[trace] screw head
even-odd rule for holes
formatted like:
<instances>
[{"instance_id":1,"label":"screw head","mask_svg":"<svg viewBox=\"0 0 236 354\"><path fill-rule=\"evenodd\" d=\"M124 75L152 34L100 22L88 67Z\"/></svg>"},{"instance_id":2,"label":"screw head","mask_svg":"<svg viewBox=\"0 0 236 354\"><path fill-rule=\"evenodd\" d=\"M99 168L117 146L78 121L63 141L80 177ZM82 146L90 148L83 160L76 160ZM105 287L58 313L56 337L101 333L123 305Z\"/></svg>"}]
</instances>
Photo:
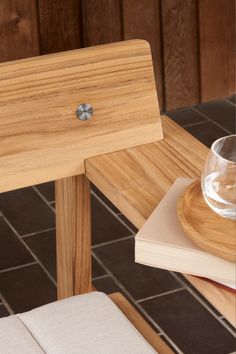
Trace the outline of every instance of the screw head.
<instances>
[{"instance_id":1,"label":"screw head","mask_svg":"<svg viewBox=\"0 0 236 354\"><path fill-rule=\"evenodd\" d=\"M92 106L88 103L81 103L76 109L76 115L79 120L85 121L91 119L91 118L93 114L93 110Z\"/></svg>"}]
</instances>

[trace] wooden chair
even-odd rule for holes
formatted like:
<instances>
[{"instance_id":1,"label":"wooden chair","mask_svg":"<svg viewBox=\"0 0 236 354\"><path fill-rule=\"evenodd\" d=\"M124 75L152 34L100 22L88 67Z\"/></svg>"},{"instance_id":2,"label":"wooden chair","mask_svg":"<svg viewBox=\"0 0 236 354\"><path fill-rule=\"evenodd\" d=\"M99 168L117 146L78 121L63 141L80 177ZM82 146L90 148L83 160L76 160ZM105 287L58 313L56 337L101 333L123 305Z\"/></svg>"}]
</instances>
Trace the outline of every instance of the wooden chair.
<instances>
[{"instance_id":1,"label":"wooden chair","mask_svg":"<svg viewBox=\"0 0 236 354\"><path fill-rule=\"evenodd\" d=\"M56 190L56 222L58 299L92 291L91 278L90 185L86 175L86 167L85 160L104 154L141 145L159 140L163 138L150 50L148 42L139 40L118 43L4 63L0 65L0 193L44 182L55 180ZM111 294L111 298L158 353L172 353L167 346L121 294ZM89 176L92 168L88 168Z\"/></svg>"}]
</instances>

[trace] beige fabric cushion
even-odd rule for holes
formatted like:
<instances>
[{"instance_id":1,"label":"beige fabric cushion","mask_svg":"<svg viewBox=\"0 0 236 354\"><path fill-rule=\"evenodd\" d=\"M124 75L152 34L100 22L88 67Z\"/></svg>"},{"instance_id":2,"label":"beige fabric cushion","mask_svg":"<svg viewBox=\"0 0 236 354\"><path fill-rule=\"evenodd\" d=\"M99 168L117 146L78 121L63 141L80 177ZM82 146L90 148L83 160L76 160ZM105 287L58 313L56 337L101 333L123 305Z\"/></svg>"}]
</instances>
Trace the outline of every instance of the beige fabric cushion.
<instances>
[{"instance_id":1,"label":"beige fabric cushion","mask_svg":"<svg viewBox=\"0 0 236 354\"><path fill-rule=\"evenodd\" d=\"M0 353L3 354L33 354L44 354L44 352L25 327L23 323L15 316L9 316L0 320Z\"/></svg>"},{"instance_id":2,"label":"beige fabric cushion","mask_svg":"<svg viewBox=\"0 0 236 354\"><path fill-rule=\"evenodd\" d=\"M35 341L39 346L35 351L31 350L30 353L35 354L41 353L54 354L139 354L151 354L155 353L154 349L148 344L112 301L105 294L97 292L93 292L88 294L73 297L50 304L19 315L18 318L24 325ZM7 341L14 335L14 331L8 329L2 343L7 346ZM5 353L29 354L26 350L20 351L17 345L17 351L12 350ZM0 333L2 330L1 326L2 321L0 319ZM0 348L2 348L2 344L0 339Z\"/></svg>"}]
</instances>

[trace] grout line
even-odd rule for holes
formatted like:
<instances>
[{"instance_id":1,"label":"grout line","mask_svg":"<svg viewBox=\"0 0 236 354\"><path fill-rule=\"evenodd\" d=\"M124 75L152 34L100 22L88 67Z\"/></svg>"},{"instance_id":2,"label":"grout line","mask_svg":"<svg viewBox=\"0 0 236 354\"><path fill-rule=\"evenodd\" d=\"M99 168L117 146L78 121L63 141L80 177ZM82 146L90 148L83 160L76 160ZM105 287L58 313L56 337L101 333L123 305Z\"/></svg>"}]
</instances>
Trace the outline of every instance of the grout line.
<instances>
[{"instance_id":1,"label":"grout line","mask_svg":"<svg viewBox=\"0 0 236 354\"><path fill-rule=\"evenodd\" d=\"M133 297L125 287L112 273L104 264L97 255L92 252L93 255L96 260L102 267L113 280L130 300L132 303L136 305L136 306L139 310L150 322L158 332L159 334L163 334L165 337L175 349L178 353L179 354L183 354L177 346L171 339L162 329L152 318L141 306L139 303L137 303Z\"/></svg>"},{"instance_id":2,"label":"grout line","mask_svg":"<svg viewBox=\"0 0 236 354\"><path fill-rule=\"evenodd\" d=\"M226 101L232 105L234 106L235 109L236 104L231 101L227 98L224 100Z\"/></svg>"},{"instance_id":3,"label":"grout line","mask_svg":"<svg viewBox=\"0 0 236 354\"><path fill-rule=\"evenodd\" d=\"M135 234L135 231L129 226L121 219L119 218L118 214L115 213L101 198L93 191L91 191L91 194L106 208L119 222L123 224L123 226L124 226L133 234Z\"/></svg>"},{"instance_id":4,"label":"grout line","mask_svg":"<svg viewBox=\"0 0 236 354\"><path fill-rule=\"evenodd\" d=\"M55 212L55 210L52 206L43 195L35 186L32 186L32 187L34 190L40 197L49 207L53 212L54 214Z\"/></svg>"},{"instance_id":5,"label":"grout line","mask_svg":"<svg viewBox=\"0 0 236 354\"><path fill-rule=\"evenodd\" d=\"M92 281L94 281L109 277L109 275L107 274L106 274L92 278Z\"/></svg>"},{"instance_id":6,"label":"grout line","mask_svg":"<svg viewBox=\"0 0 236 354\"><path fill-rule=\"evenodd\" d=\"M219 318L219 322L230 332L233 336L234 337L236 338L236 331L231 328L223 319L224 318L218 317Z\"/></svg>"},{"instance_id":7,"label":"grout line","mask_svg":"<svg viewBox=\"0 0 236 354\"><path fill-rule=\"evenodd\" d=\"M15 229L4 215L3 213L3 218L8 225L13 231L15 233L19 240L25 247L35 260L40 266L42 269L46 274L55 286L57 286L55 279L54 279L45 267L34 253L30 248L25 242L24 239L21 238L19 234Z\"/></svg>"},{"instance_id":8,"label":"grout line","mask_svg":"<svg viewBox=\"0 0 236 354\"><path fill-rule=\"evenodd\" d=\"M205 121L200 121L195 123L191 123L183 125L182 128L194 127L200 125L204 124L209 123L208 121L204 120Z\"/></svg>"},{"instance_id":9,"label":"grout line","mask_svg":"<svg viewBox=\"0 0 236 354\"><path fill-rule=\"evenodd\" d=\"M21 238L25 238L30 237L35 235L39 235L43 233L55 230L55 227L51 228L50 228L34 232L28 234L20 235Z\"/></svg>"},{"instance_id":10,"label":"grout line","mask_svg":"<svg viewBox=\"0 0 236 354\"><path fill-rule=\"evenodd\" d=\"M210 314L224 327L232 334L231 330L229 330L229 326L224 322L222 322L217 314L201 299L199 295L192 290L182 279L178 277L178 275L171 271L170 272L180 284L182 284L186 289Z\"/></svg>"},{"instance_id":11,"label":"grout line","mask_svg":"<svg viewBox=\"0 0 236 354\"><path fill-rule=\"evenodd\" d=\"M198 113L203 117L207 119L207 120L220 128L226 132L226 133L231 134L233 134L230 131L223 127L219 124L210 118L205 114L203 113L193 106L194 107L191 107L194 111Z\"/></svg>"},{"instance_id":12,"label":"grout line","mask_svg":"<svg viewBox=\"0 0 236 354\"><path fill-rule=\"evenodd\" d=\"M95 249L103 246L110 245L115 243L124 241L130 239L132 239L136 236L132 235L129 235L131 236L125 236L121 238L114 240L108 241L95 245L92 246L92 249Z\"/></svg>"},{"instance_id":13,"label":"grout line","mask_svg":"<svg viewBox=\"0 0 236 354\"><path fill-rule=\"evenodd\" d=\"M0 270L0 274L3 273L10 271L19 269L27 267L33 265L38 264L36 263L38 262L35 261L31 262L21 265L7 268Z\"/></svg>"},{"instance_id":14,"label":"grout line","mask_svg":"<svg viewBox=\"0 0 236 354\"><path fill-rule=\"evenodd\" d=\"M2 300L3 305L4 305L10 314L13 315L14 313L13 309L11 307L7 301L6 300L2 293L0 293L0 297Z\"/></svg>"},{"instance_id":15,"label":"grout line","mask_svg":"<svg viewBox=\"0 0 236 354\"><path fill-rule=\"evenodd\" d=\"M183 287L173 290L168 291L155 295L151 296L141 299L137 300L137 303L140 303L154 299L167 295L178 292L183 290L187 290Z\"/></svg>"}]
</instances>

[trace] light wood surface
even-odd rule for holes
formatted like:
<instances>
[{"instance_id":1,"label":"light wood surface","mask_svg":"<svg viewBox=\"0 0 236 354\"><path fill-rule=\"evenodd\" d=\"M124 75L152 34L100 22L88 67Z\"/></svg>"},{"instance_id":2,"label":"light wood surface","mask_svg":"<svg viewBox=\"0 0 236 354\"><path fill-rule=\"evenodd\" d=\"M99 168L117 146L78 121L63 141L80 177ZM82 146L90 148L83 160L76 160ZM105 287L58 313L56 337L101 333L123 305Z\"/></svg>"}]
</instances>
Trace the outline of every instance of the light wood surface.
<instances>
[{"instance_id":1,"label":"light wood surface","mask_svg":"<svg viewBox=\"0 0 236 354\"><path fill-rule=\"evenodd\" d=\"M205 201L201 189L201 183L199 179L190 185L178 201L177 212L180 222L186 234L200 247L206 251L224 259L234 262L236 261L236 225L235 221L221 217L213 211L210 208Z\"/></svg>"},{"instance_id":2,"label":"light wood surface","mask_svg":"<svg viewBox=\"0 0 236 354\"><path fill-rule=\"evenodd\" d=\"M200 177L208 151L208 148L201 143L167 117L162 115L162 119L164 134L164 139L161 141L121 151L85 160L86 168L86 175L119 209L135 226L139 229L168 190L178 176L189 177L196 179ZM207 283L203 280L194 278L194 283L191 276L190 280L197 289L227 318L229 322L234 323L235 319L235 296L231 293ZM222 303L223 298L227 299L227 304Z\"/></svg>"},{"instance_id":3,"label":"light wood surface","mask_svg":"<svg viewBox=\"0 0 236 354\"><path fill-rule=\"evenodd\" d=\"M121 293L114 293L109 295L112 300L119 308L134 326L142 335L149 344L160 354L172 354L173 352L167 345L160 337L150 326L137 311L126 299Z\"/></svg>"},{"instance_id":4,"label":"light wood surface","mask_svg":"<svg viewBox=\"0 0 236 354\"><path fill-rule=\"evenodd\" d=\"M86 175L128 218L137 228L140 228L151 212L166 193L177 177L181 176L186 177L195 178L199 176L203 167L208 150L205 146L176 124L166 116L162 116L162 120L164 132L164 139L158 142L147 144L118 152L95 157L86 160Z\"/></svg>"},{"instance_id":5,"label":"light wood surface","mask_svg":"<svg viewBox=\"0 0 236 354\"><path fill-rule=\"evenodd\" d=\"M55 182L56 202L56 230L57 252L57 273L58 299L60 299L74 295L88 292L92 290L91 279L91 222L90 199L90 184L88 180L84 175L80 175L59 180Z\"/></svg>"},{"instance_id":6,"label":"light wood surface","mask_svg":"<svg viewBox=\"0 0 236 354\"><path fill-rule=\"evenodd\" d=\"M133 40L38 57L12 62L0 64L0 192L6 191L39 183L84 173L84 159L93 156L157 140L162 138L162 132L156 92L150 48L147 42L140 40ZM75 116L75 109L81 103L89 103L93 106L94 114L90 121L80 121Z\"/></svg>"}]
</instances>

